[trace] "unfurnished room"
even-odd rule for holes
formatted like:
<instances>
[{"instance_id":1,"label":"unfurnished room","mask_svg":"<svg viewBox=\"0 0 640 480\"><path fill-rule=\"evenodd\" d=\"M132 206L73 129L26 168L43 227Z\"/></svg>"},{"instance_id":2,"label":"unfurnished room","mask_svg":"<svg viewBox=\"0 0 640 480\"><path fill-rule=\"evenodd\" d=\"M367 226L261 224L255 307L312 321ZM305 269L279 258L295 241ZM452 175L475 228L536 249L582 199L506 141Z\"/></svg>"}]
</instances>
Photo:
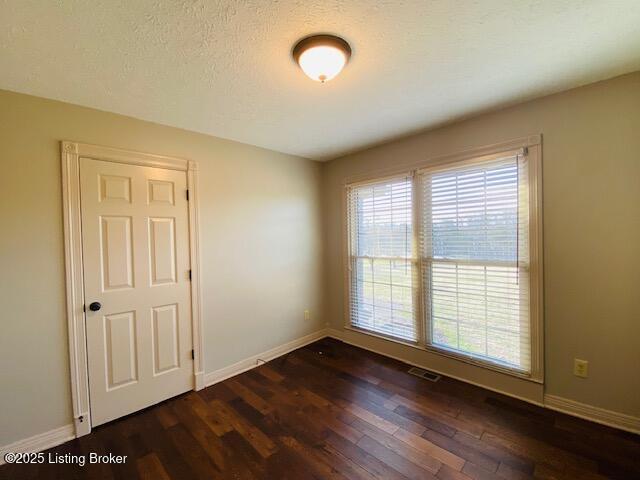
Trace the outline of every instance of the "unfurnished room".
<instances>
[{"instance_id":1,"label":"unfurnished room","mask_svg":"<svg viewBox=\"0 0 640 480\"><path fill-rule=\"evenodd\" d=\"M0 480L70 479L147 480L524 480L640 480L640 1L627 0L0 0L0 466Z\"/></svg>"}]
</instances>

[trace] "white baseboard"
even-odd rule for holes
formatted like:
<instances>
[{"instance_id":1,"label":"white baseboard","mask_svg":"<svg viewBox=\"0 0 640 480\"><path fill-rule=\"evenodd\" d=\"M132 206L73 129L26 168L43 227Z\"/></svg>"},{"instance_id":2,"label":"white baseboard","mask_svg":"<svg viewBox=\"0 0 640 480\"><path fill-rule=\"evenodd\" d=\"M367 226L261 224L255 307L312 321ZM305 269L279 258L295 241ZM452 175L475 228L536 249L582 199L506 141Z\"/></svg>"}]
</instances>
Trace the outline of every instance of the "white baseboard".
<instances>
[{"instance_id":1,"label":"white baseboard","mask_svg":"<svg viewBox=\"0 0 640 480\"><path fill-rule=\"evenodd\" d=\"M203 372L199 372L195 374L195 390L198 391L204 388L205 388L205 373Z\"/></svg>"},{"instance_id":2,"label":"white baseboard","mask_svg":"<svg viewBox=\"0 0 640 480\"><path fill-rule=\"evenodd\" d=\"M297 339L291 341L269 350L245 359L226 367L205 374L204 382L206 387L242 373L256 367L264 361L266 362L321 339L328 336L326 328Z\"/></svg>"},{"instance_id":3,"label":"white baseboard","mask_svg":"<svg viewBox=\"0 0 640 480\"><path fill-rule=\"evenodd\" d=\"M608 426L638 434L640 434L640 417L637 417L608 410L561 397L545 394L544 399L545 407L557 411Z\"/></svg>"},{"instance_id":4,"label":"white baseboard","mask_svg":"<svg viewBox=\"0 0 640 480\"><path fill-rule=\"evenodd\" d=\"M0 447L0 465L4 464L4 455L9 452L16 453L39 452L48 449L66 442L75 438L75 431L73 423L64 426L14 442L10 444Z\"/></svg>"}]
</instances>

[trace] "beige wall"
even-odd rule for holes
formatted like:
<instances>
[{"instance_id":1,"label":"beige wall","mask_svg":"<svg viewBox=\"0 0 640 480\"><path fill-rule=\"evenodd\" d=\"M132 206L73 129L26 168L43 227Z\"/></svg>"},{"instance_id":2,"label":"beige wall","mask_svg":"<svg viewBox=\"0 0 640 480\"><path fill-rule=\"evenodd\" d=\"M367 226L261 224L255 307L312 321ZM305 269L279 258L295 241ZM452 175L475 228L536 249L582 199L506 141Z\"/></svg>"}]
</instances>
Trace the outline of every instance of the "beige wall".
<instances>
[{"instance_id":1,"label":"beige wall","mask_svg":"<svg viewBox=\"0 0 640 480\"><path fill-rule=\"evenodd\" d=\"M633 415L640 415L640 200L640 72L523 104L322 164L245 145L71 105L0 91L0 299L1 324L0 345L0 446L71 422L67 338L64 302L64 276L59 141L65 139L188 158L200 162L204 328L207 373L321 328L327 318L336 329L342 327L343 311L340 184L347 176L533 134L543 133L545 261L546 393ZM452 372L540 401L542 393L533 385L522 385L519 381L359 334L348 333L348 340ZM584 381L571 375L573 357L590 360L590 377ZM302 312L308 307L313 319L305 323Z\"/></svg>"},{"instance_id":2,"label":"beige wall","mask_svg":"<svg viewBox=\"0 0 640 480\"><path fill-rule=\"evenodd\" d=\"M64 284L64 269L59 141L64 139L186 158L199 161L204 329L207 373L309 333L323 327L321 307L322 274L321 201L321 164L292 156L76 106L0 91L0 266L0 366L0 446L71 423L70 394ZM311 310L312 321L304 321L303 310Z\"/></svg>"},{"instance_id":3,"label":"beige wall","mask_svg":"<svg viewBox=\"0 0 640 480\"><path fill-rule=\"evenodd\" d=\"M327 317L335 328L342 328L343 306L341 231L341 184L346 177L377 169L387 168L538 133L543 134L543 164L546 393L640 417L640 219L640 76L639 72L487 114L332 161L325 168L324 204L325 208ZM348 332L349 340L435 368L448 370L462 376L534 399L538 393L533 389L499 376L475 370L460 363L357 333ZM589 361L589 379L581 379L571 375L575 356Z\"/></svg>"}]
</instances>

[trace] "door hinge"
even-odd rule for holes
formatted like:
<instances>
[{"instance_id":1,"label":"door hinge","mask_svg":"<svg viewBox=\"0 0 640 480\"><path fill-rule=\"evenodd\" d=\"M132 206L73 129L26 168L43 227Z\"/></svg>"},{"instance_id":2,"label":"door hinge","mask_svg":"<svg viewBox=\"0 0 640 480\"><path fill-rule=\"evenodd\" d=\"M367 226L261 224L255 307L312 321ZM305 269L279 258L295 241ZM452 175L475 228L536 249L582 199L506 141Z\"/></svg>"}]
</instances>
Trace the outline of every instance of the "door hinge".
<instances>
[{"instance_id":1,"label":"door hinge","mask_svg":"<svg viewBox=\"0 0 640 480\"><path fill-rule=\"evenodd\" d=\"M86 312L86 306L87 305L83 304L83 312Z\"/></svg>"},{"instance_id":2,"label":"door hinge","mask_svg":"<svg viewBox=\"0 0 640 480\"><path fill-rule=\"evenodd\" d=\"M186 199L188 202L190 198L190 194L188 188L186 191Z\"/></svg>"},{"instance_id":3,"label":"door hinge","mask_svg":"<svg viewBox=\"0 0 640 480\"><path fill-rule=\"evenodd\" d=\"M194 359L195 359L195 353L193 349L191 351L191 358Z\"/></svg>"},{"instance_id":4,"label":"door hinge","mask_svg":"<svg viewBox=\"0 0 640 480\"><path fill-rule=\"evenodd\" d=\"M191 268L188 272L189 281L190 280L192 280L192 272Z\"/></svg>"}]
</instances>

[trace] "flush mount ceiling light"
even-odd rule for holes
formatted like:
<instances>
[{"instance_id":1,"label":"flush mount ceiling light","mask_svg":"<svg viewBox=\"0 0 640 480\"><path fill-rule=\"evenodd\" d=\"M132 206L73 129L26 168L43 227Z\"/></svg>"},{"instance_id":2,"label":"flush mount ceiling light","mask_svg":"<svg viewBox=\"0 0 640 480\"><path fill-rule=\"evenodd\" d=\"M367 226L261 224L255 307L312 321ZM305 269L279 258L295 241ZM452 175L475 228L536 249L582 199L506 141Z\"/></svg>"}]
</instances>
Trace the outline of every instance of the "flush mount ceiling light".
<instances>
[{"instance_id":1,"label":"flush mount ceiling light","mask_svg":"<svg viewBox=\"0 0 640 480\"><path fill-rule=\"evenodd\" d=\"M307 76L314 80L323 83L332 79L340 73L348 61L351 55L351 46L343 39L337 36L321 34L323 35L314 35L301 39L294 47L292 53L295 60Z\"/></svg>"}]
</instances>

